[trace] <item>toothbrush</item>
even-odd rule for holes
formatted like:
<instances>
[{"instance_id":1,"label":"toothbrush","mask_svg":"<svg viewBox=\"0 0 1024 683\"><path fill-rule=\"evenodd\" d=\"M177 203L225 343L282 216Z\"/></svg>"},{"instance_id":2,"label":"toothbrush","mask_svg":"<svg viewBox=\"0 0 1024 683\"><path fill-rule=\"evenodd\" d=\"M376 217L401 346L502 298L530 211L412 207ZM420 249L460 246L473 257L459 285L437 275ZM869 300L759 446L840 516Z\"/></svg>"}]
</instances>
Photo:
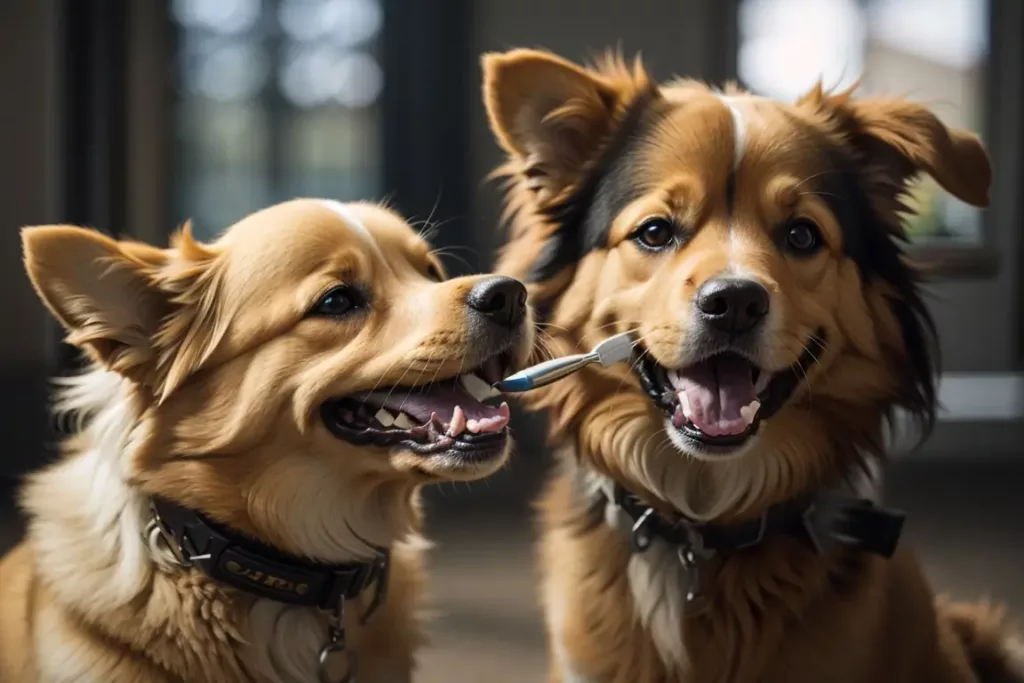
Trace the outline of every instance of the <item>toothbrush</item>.
<instances>
[{"instance_id":1,"label":"toothbrush","mask_svg":"<svg viewBox=\"0 0 1024 683\"><path fill-rule=\"evenodd\" d=\"M633 346L631 333L623 333L611 337L597 344L590 353L567 356L548 360L520 371L496 383L493 387L502 392L510 393L523 392L550 384L571 374L590 364L597 362L607 367L628 359L631 355Z\"/></svg>"}]
</instances>

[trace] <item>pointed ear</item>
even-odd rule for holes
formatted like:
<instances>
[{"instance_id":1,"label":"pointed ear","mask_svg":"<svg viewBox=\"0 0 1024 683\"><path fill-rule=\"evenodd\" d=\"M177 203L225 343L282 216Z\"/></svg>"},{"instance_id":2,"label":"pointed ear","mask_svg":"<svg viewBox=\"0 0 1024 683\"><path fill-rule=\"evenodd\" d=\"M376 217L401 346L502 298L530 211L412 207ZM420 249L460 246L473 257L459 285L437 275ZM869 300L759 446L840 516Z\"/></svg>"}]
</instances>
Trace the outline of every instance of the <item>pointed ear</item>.
<instances>
[{"instance_id":1,"label":"pointed ear","mask_svg":"<svg viewBox=\"0 0 1024 683\"><path fill-rule=\"evenodd\" d=\"M854 146L858 148L871 170L882 173L885 181L902 190L918 173L926 173L935 179L944 189L963 201L978 207L988 207L992 173L989 157L980 139L968 131L944 125L933 113L920 104L899 99L883 98L852 99L850 91L830 96L822 95L820 87L803 99L801 103L812 101L825 108L840 119L842 128Z\"/></svg>"},{"instance_id":2,"label":"pointed ear","mask_svg":"<svg viewBox=\"0 0 1024 683\"><path fill-rule=\"evenodd\" d=\"M500 54L487 54L481 59L484 73L483 96L492 130L504 150L521 161L533 190L550 183L563 186L572 182L573 177L592 156L615 124L615 114L623 99L648 82L638 62L631 71L616 57L606 58L606 67L599 72L586 69L546 52L519 49Z\"/></svg>"},{"instance_id":3,"label":"pointed ear","mask_svg":"<svg viewBox=\"0 0 1024 683\"><path fill-rule=\"evenodd\" d=\"M96 231L70 226L25 227L22 232L25 266L38 295L68 332L67 341L83 350L106 367L150 388L156 398L163 400L211 356L225 333L227 323L216 315L217 269L213 267L217 253L192 239L188 224L173 239L172 249L164 250L133 242L118 242Z\"/></svg>"},{"instance_id":4,"label":"pointed ear","mask_svg":"<svg viewBox=\"0 0 1024 683\"><path fill-rule=\"evenodd\" d=\"M157 331L169 304L154 283L151 277L167 258L161 250L137 247L127 250L114 240L96 231L70 226L44 226L23 228L22 237L26 270L39 296L68 332L68 342L85 350L95 359L120 373L131 376L153 362L154 355L150 339Z\"/></svg>"}]
</instances>

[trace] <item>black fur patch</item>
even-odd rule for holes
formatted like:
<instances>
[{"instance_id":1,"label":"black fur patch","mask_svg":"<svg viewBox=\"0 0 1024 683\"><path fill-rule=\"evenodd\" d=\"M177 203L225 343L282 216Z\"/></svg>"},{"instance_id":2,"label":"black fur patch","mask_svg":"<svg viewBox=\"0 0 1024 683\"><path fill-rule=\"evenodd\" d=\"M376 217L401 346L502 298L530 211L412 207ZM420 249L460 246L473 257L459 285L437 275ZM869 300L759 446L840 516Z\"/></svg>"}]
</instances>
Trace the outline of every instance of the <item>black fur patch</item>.
<instances>
[{"instance_id":1,"label":"black fur patch","mask_svg":"<svg viewBox=\"0 0 1024 683\"><path fill-rule=\"evenodd\" d=\"M905 395L901 397L905 408L921 421L924 435L928 434L934 425L937 406L937 396L934 378L939 366L936 328L922 296L918 273L906 263L905 241L891 234L881 217L875 212L862 176L848 151L831 145L822 138L819 142L824 152L829 171L813 179L821 197L836 218L843 233L844 253L853 260L865 282L878 278L888 283L897 294L889 301L892 311L900 327L907 356L906 374L904 378Z\"/></svg>"},{"instance_id":2,"label":"black fur patch","mask_svg":"<svg viewBox=\"0 0 1024 683\"><path fill-rule=\"evenodd\" d=\"M604 245L613 219L625 206L639 196L640 190L636 183L633 154L649 129L661 116L660 109L651 105L659 98L657 88L652 86L639 94L629 106L622 121L615 130L589 175L579 183L576 190L565 200L548 208L544 216L558 227L547 242L527 278L531 283L550 279L564 268L577 262L589 251Z\"/></svg>"}]
</instances>

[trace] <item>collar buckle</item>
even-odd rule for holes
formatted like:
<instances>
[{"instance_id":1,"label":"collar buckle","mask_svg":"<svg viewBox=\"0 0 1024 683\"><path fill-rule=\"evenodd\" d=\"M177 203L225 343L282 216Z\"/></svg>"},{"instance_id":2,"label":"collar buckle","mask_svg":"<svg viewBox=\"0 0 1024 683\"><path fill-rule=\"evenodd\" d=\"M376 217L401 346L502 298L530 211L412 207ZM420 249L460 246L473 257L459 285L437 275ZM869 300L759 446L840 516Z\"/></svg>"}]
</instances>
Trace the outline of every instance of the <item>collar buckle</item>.
<instances>
[{"instance_id":1,"label":"collar buckle","mask_svg":"<svg viewBox=\"0 0 1024 683\"><path fill-rule=\"evenodd\" d=\"M645 552L650 546L654 537L653 529L649 528L654 518L654 508L647 507L640 515L634 523L631 529L631 542L635 552Z\"/></svg>"},{"instance_id":2,"label":"collar buckle","mask_svg":"<svg viewBox=\"0 0 1024 683\"><path fill-rule=\"evenodd\" d=\"M346 598L342 596L338 601L336 609L328 616L328 640L319 651L318 660L318 678L321 683L354 683L358 670L358 659L354 651L347 648L344 623ZM337 671L339 665L341 670Z\"/></svg>"},{"instance_id":3,"label":"collar buckle","mask_svg":"<svg viewBox=\"0 0 1024 683\"><path fill-rule=\"evenodd\" d=\"M186 542L191 543L185 536L180 543L166 525L155 502L151 500L149 505L150 509L150 518L144 529L143 540L151 547L159 547L166 550L170 553L173 563L180 568L192 568L193 558L197 556L193 548L186 550L183 546Z\"/></svg>"}]
</instances>

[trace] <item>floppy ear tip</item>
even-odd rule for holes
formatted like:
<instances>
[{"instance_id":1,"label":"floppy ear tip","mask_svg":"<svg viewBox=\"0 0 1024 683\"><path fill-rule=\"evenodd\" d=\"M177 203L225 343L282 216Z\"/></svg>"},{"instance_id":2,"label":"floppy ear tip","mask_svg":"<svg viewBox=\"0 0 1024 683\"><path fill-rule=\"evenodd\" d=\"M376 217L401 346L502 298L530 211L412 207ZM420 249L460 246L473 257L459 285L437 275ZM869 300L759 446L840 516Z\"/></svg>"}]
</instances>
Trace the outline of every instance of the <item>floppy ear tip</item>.
<instances>
[{"instance_id":1,"label":"floppy ear tip","mask_svg":"<svg viewBox=\"0 0 1024 683\"><path fill-rule=\"evenodd\" d=\"M955 169L951 169L960 180L958 191L954 191L963 201L980 208L989 207L992 181L992 169L990 156L984 144L976 134L965 131L956 131L951 135L955 152L949 156L948 163L957 165Z\"/></svg>"}]
</instances>

